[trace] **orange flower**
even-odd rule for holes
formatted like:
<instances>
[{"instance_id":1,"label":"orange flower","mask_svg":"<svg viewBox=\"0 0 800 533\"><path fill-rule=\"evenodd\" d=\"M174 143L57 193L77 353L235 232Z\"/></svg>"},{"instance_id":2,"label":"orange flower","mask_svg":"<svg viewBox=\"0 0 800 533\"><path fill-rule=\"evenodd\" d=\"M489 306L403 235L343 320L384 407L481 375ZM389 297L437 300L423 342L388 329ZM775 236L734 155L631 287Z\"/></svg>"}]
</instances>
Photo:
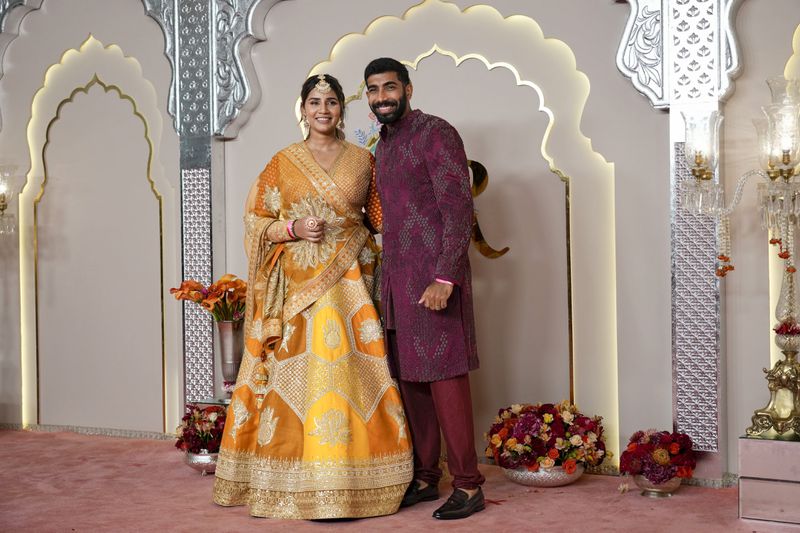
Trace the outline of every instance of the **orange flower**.
<instances>
[{"instance_id":1,"label":"orange flower","mask_svg":"<svg viewBox=\"0 0 800 533\"><path fill-rule=\"evenodd\" d=\"M662 448L656 448L651 454L654 461L660 465L664 466L669 465L671 461L669 453L666 449Z\"/></svg>"},{"instance_id":2,"label":"orange flower","mask_svg":"<svg viewBox=\"0 0 800 533\"><path fill-rule=\"evenodd\" d=\"M678 454L680 450L680 445L676 442L674 442L670 444L669 449L669 453L672 455L676 455Z\"/></svg>"},{"instance_id":3,"label":"orange flower","mask_svg":"<svg viewBox=\"0 0 800 533\"><path fill-rule=\"evenodd\" d=\"M538 462L535 462L527 467L528 471L535 472L539 470L540 466Z\"/></svg>"},{"instance_id":4,"label":"orange flower","mask_svg":"<svg viewBox=\"0 0 800 533\"><path fill-rule=\"evenodd\" d=\"M552 459L555 460L559 457L559 452L556 448L552 448L548 451L547 456Z\"/></svg>"},{"instance_id":5,"label":"orange flower","mask_svg":"<svg viewBox=\"0 0 800 533\"><path fill-rule=\"evenodd\" d=\"M498 436L502 439L505 439L507 436L509 432L508 428L504 427L498 432Z\"/></svg>"},{"instance_id":6,"label":"orange flower","mask_svg":"<svg viewBox=\"0 0 800 533\"><path fill-rule=\"evenodd\" d=\"M574 473L577 467L577 463L575 459L571 458L564 462L563 467L564 471L568 474L570 474Z\"/></svg>"},{"instance_id":7,"label":"orange flower","mask_svg":"<svg viewBox=\"0 0 800 533\"><path fill-rule=\"evenodd\" d=\"M778 253L778 257L782 259L788 259L790 256L790 252L785 250Z\"/></svg>"},{"instance_id":8,"label":"orange flower","mask_svg":"<svg viewBox=\"0 0 800 533\"><path fill-rule=\"evenodd\" d=\"M797 269L793 266L790 266L786 268L786 271L790 273L795 273Z\"/></svg>"},{"instance_id":9,"label":"orange flower","mask_svg":"<svg viewBox=\"0 0 800 533\"><path fill-rule=\"evenodd\" d=\"M689 467L684 466L680 466L677 470L677 477L682 478L691 478L693 474L693 469Z\"/></svg>"},{"instance_id":10,"label":"orange flower","mask_svg":"<svg viewBox=\"0 0 800 533\"><path fill-rule=\"evenodd\" d=\"M171 288L170 293L178 300L185 300L199 303L203 298L203 294L204 286L198 282L193 280L186 280L181 284L179 288Z\"/></svg>"},{"instance_id":11,"label":"orange flower","mask_svg":"<svg viewBox=\"0 0 800 533\"><path fill-rule=\"evenodd\" d=\"M630 442L627 447L627 451L632 452L636 450L638 446L637 443L633 442Z\"/></svg>"}]
</instances>

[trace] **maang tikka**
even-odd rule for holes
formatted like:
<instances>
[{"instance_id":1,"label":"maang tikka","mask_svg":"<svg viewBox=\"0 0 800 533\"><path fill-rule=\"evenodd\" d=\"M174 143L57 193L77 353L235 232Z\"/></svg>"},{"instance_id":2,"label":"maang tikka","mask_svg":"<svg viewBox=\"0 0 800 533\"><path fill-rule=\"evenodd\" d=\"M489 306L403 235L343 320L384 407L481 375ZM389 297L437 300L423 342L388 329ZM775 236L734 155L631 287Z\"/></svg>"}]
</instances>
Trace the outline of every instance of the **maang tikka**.
<instances>
[{"instance_id":1,"label":"maang tikka","mask_svg":"<svg viewBox=\"0 0 800 533\"><path fill-rule=\"evenodd\" d=\"M315 84L314 88L321 93L324 94L331 90L331 86L326 79L324 74L320 74L318 77L319 81Z\"/></svg>"}]
</instances>

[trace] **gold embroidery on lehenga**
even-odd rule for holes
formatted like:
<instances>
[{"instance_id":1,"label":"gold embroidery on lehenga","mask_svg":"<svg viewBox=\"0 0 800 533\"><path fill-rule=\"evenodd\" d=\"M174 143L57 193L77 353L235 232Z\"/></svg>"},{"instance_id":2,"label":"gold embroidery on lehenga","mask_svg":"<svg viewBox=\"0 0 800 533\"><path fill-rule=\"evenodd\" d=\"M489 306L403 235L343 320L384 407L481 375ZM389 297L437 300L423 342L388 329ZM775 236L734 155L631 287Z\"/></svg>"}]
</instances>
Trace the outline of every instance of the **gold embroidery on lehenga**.
<instances>
[{"instance_id":1,"label":"gold embroidery on lehenga","mask_svg":"<svg viewBox=\"0 0 800 533\"><path fill-rule=\"evenodd\" d=\"M340 346L341 342L340 327L336 320L332 319L328 319L323 329L323 338L326 345L329 349L334 350Z\"/></svg>"},{"instance_id":2,"label":"gold embroidery on lehenga","mask_svg":"<svg viewBox=\"0 0 800 533\"><path fill-rule=\"evenodd\" d=\"M315 429L308 435L319 437L321 445L335 446L348 444L351 438L351 434L345 413L337 409L330 409L318 418L314 418Z\"/></svg>"},{"instance_id":3,"label":"gold embroidery on lehenga","mask_svg":"<svg viewBox=\"0 0 800 533\"><path fill-rule=\"evenodd\" d=\"M293 261L301 268L314 268L330 259L336 250L338 242L343 231L344 217L339 216L333 208L327 204L323 198L309 195L292 204L288 214L291 219L298 219L310 216L314 216L325 220L324 230L322 240L316 243L303 239L286 243L287 250L292 254Z\"/></svg>"},{"instance_id":4,"label":"gold embroidery on lehenga","mask_svg":"<svg viewBox=\"0 0 800 533\"><path fill-rule=\"evenodd\" d=\"M259 446L265 446L270 443L274 435L279 418L274 416L275 410L271 407L266 407L261 415L257 440Z\"/></svg>"},{"instance_id":5,"label":"gold embroidery on lehenga","mask_svg":"<svg viewBox=\"0 0 800 533\"><path fill-rule=\"evenodd\" d=\"M246 422L249 418L250 414L245 404L237 397L232 402L229 409L233 412L234 424L230 432L231 438L235 441L239 430Z\"/></svg>"},{"instance_id":6,"label":"gold embroidery on lehenga","mask_svg":"<svg viewBox=\"0 0 800 533\"><path fill-rule=\"evenodd\" d=\"M296 329L296 327L292 324L288 323L284 325L283 332L283 338L279 350L288 350L288 344Z\"/></svg>"},{"instance_id":7,"label":"gold embroidery on lehenga","mask_svg":"<svg viewBox=\"0 0 800 533\"><path fill-rule=\"evenodd\" d=\"M392 404L387 407L389 414L393 419L396 423L398 427L398 437L397 442L399 443L402 439L407 439L406 428L406 419L403 408L400 404Z\"/></svg>"},{"instance_id":8,"label":"gold embroidery on lehenga","mask_svg":"<svg viewBox=\"0 0 800 533\"><path fill-rule=\"evenodd\" d=\"M379 321L375 319L365 319L362 323L361 327L359 329L360 340L365 344L383 339L383 328Z\"/></svg>"},{"instance_id":9,"label":"gold embroidery on lehenga","mask_svg":"<svg viewBox=\"0 0 800 533\"><path fill-rule=\"evenodd\" d=\"M389 486L363 490L313 490L301 492L293 491L281 491L262 489L250 489L246 483L240 483L216 477L214 489L214 501L220 505L229 506L250 504L250 512L251 516L291 519L362 518L392 514L396 512L401 498L408 486L408 482Z\"/></svg>"}]
</instances>

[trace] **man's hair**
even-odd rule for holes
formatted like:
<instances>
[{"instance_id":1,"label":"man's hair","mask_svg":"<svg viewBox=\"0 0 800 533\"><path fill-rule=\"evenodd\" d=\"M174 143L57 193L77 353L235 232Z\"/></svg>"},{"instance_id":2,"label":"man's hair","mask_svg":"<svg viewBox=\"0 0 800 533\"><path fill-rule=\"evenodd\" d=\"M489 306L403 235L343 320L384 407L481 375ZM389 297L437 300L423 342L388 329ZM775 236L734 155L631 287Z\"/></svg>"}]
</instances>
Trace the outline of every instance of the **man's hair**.
<instances>
[{"instance_id":1,"label":"man's hair","mask_svg":"<svg viewBox=\"0 0 800 533\"><path fill-rule=\"evenodd\" d=\"M380 74L388 72L395 72L399 80L404 86L409 84L410 80L407 68L400 62L392 58L384 57L372 60L366 67L364 73L364 81L366 82L369 77L376 74Z\"/></svg>"}]
</instances>

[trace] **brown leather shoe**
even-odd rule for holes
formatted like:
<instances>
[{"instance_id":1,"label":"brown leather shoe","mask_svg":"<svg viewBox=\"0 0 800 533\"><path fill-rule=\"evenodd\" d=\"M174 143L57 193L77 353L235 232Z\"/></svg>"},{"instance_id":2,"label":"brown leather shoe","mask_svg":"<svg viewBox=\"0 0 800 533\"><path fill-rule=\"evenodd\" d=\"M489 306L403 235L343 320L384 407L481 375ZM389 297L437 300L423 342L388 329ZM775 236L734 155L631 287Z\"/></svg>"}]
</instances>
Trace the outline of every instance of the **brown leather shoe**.
<instances>
[{"instance_id":1,"label":"brown leather shoe","mask_svg":"<svg viewBox=\"0 0 800 533\"><path fill-rule=\"evenodd\" d=\"M458 519L466 518L477 512L484 510L485 506L484 496L479 486L477 492L471 497L464 491L456 488L453 493L445 504L444 504L433 513L433 517L441 520Z\"/></svg>"},{"instance_id":2,"label":"brown leather shoe","mask_svg":"<svg viewBox=\"0 0 800 533\"><path fill-rule=\"evenodd\" d=\"M406 491L400 505L401 508L408 507L421 502L429 501L433 501L439 498L438 486L430 484L423 489L419 489L419 483L415 480L413 480Z\"/></svg>"}]
</instances>

